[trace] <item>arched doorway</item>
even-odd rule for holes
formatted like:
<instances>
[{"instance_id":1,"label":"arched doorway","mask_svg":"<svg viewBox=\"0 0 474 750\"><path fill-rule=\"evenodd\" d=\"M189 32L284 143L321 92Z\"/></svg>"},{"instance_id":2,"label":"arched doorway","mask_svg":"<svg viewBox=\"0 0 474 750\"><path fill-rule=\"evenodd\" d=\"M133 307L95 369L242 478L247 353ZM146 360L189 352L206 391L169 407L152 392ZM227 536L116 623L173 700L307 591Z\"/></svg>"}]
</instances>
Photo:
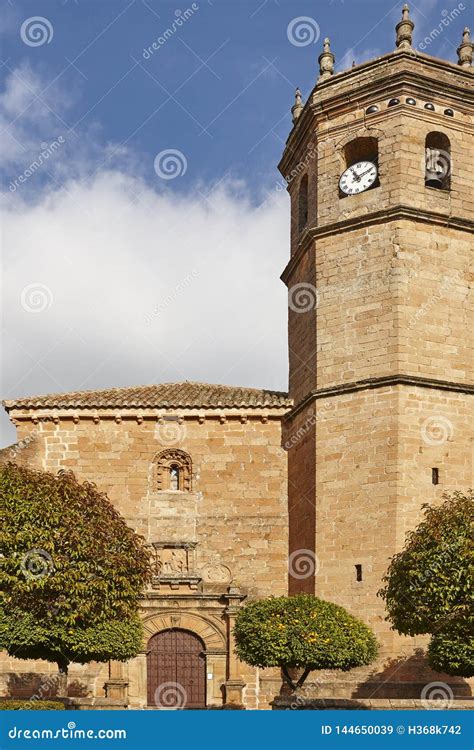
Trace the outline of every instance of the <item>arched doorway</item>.
<instances>
[{"instance_id":1,"label":"arched doorway","mask_svg":"<svg viewBox=\"0 0 474 750\"><path fill-rule=\"evenodd\" d=\"M198 636L191 632L183 629L174 628L162 631L152 636L148 642L147 651L147 683L148 705L163 709L202 708L206 706L206 664L204 651L205 647L203 642Z\"/></svg>"}]
</instances>

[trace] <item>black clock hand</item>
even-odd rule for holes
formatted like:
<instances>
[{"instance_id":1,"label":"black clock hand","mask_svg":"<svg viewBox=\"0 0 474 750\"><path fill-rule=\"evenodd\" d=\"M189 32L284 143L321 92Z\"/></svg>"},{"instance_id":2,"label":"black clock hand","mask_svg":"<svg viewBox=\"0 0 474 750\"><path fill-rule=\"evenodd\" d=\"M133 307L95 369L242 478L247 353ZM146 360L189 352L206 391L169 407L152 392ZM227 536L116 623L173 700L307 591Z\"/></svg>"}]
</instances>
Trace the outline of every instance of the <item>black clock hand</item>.
<instances>
[{"instance_id":1,"label":"black clock hand","mask_svg":"<svg viewBox=\"0 0 474 750\"><path fill-rule=\"evenodd\" d=\"M351 168L352 170L353 177L356 182L359 182L361 177L361 176L356 173L354 169Z\"/></svg>"}]
</instances>

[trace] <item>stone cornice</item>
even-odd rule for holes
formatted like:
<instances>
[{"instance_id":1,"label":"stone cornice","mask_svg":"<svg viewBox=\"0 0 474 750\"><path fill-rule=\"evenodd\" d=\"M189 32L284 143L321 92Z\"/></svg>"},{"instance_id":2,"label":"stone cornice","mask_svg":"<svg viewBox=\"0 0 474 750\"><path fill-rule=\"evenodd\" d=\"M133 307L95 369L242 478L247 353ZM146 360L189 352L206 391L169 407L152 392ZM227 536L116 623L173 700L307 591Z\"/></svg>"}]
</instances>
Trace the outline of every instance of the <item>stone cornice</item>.
<instances>
[{"instance_id":1,"label":"stone cornice","mask_svg":"<svg viewBox=\"0 0 474 750\"><path fill-rule=\"evenodd\" d=\"M305 128L298 131L298 139L292 145L290 149L286 149L278 167L287 183L287 190L290 191L296 176L303 172L308 152L318 155L318 149L324 146L326 140L332 140L337 148L342 145L340 141L344 135L348 135L352 138L363 130L367 135L372 131L374 135L379 136L386 123L393 118L398 118L401 112L408 118L421 120L425 123L431 123L434 130L440 130L449 125L450 131L457 131L462 134L474 133L474 124L464 118L463 120L450 118L448 123L445 116L440 113L414 107L401 102L398 106L390 109L382 109L370 115L365 115L363 107L380 100L375 97L366 96L361 100L355 96L346 97L345 110L354 110L354 106L360 107L360 116L351 121L350 125L343 121L327 119L325 110L324 121L314 123L312 118L308 118ZM402 97L409 93L419 96L419 94L407 85L402 86L398 83L394 86L387 86L383 98L389 99L397 95ZM317 127L324 124L324 130ZM297 120L298 126L301 121L301 117Z\"/></svg>"},{"instance_id":2,"label":"stone cornice","mask_svg":"<svg viewBox=\"0 0 474 750\"><path fill-rule=\"evenodd\" d=\"M409 220L432 225L452 228L470 233L474 233L474 221L457 216L450 216L446 214L399 204L386 209L359 216L355 216L341 221L329 223L321 226L310 228L304 233L297 250L288 263L280 278L286 283L304 255L313 242L318 239L351 231L383 223L401 220Z\"/></svg>"},{"instance_id":3,"label":"stone cornice","mask_svg":"<svg viewBox=\"0 0 474 750\"><path fill-rule=\"evenodd\" d=\"M279 165L280 172L284 175L291 171L290 165L303 143L307 142L309 130L314 130L314 121L322 118L326 119L349 106L352 110L355 104L360 107L381 98L391 98L404 86L413 87L418 96L441 97L444 101L449 97L454 105L461 111L469 115L474 99L474 69L463 68L453 63L419 53L399 50L359 65L353 68L334 75L326 81L315 86L308 98L301 114L289 134L285 150ZM373 69L374 77L364 81L363 76ZM408 64L398 69L393 68L399 62ZM450 77L440 76L440 72L448 73Z\"/></svg>"},{"instance_id":4,"label":"stone cornice","mask_svg":"<svg viewBox=\"0 0 474 750\"><path fill-rule=\"evenodd\" d=\"M34 425L49 422L58 423L65 421L77 423L81 421L91 421L97 424L102 421L115 421L118 425L122 422L135 422L139 424L146 422L156 422L161 425L176 422L181 425L184 421L195 421L203 425L208 420L219 421L222 425L231 420L237 420L244 424L250 421L259 421L264 423L270 420L280 420L288 412L290 405L286 407L270 407L239 409L224 408L209 410L190 409L186 411L182 409L166 412L162 410L150 410L130 408L102 409L47 408L41 407L27 409L14 407L9 410L9 417L14 424L30 420Z\"/></svg>"},{"instance_id":5,"label":"stone cornice","mask_svg":"<svg viewBox=\"0 0 474 750\"><path fill-rule=\"evenodd\" d=\"M289 421L305 408L316 400L363 391L396 386L409 386L474 395L474 384L467 384L408 375L389 375L361 380L313 390L292 409L285 417L285 421Z\"/></svg>"}]
</instances>

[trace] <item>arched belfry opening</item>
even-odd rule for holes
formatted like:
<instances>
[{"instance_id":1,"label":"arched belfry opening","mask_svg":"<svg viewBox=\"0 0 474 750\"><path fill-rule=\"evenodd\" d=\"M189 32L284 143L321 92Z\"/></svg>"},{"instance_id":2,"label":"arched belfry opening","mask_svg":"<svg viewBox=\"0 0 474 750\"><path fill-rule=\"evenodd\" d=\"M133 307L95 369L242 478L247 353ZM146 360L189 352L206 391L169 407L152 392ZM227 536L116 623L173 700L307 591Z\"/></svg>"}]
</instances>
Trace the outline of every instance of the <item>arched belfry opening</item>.
<instances>
[{"instance_id":1,"label":"arched belfry opening","mask_svg":"<svg viewBox=\"0 0 474 750\"><path fill-rule=\"evenodd\" d=\"M344 150L345 164L346 168L351 166L358 161L371 161L378 164L378 138L371 136L363 136L350 141L345 145Z\"/></svg>"},{"instance_id":2,"label":"arched belfry opening","mask_svg":"<svg viewBox=\"0 0 474 750\"><path fill-rule=\"evenodd\" d=\"M434 131L427 134L425 141L425 186L449 192L451 185L452 161L450 140L447 135L442 132Z\"/></svg>"},{"instance_id":3,"label":"arched belfry opening","mask_svg":"<svg viewBox=\"0 0 474 750\"><path fill-rule=\"evenodd\" d=\"M352 167L366 163L375 165L377 172L376 178L368 189L373 189L380 186L378 171L379 152L378 145L378 138L371 136L364 136L355 138L347 143L344 147L343 151L344 159L344 170L348 170ZM339 197L348 197L340 188L339 193Z\"/></svg>"}]
</instances>

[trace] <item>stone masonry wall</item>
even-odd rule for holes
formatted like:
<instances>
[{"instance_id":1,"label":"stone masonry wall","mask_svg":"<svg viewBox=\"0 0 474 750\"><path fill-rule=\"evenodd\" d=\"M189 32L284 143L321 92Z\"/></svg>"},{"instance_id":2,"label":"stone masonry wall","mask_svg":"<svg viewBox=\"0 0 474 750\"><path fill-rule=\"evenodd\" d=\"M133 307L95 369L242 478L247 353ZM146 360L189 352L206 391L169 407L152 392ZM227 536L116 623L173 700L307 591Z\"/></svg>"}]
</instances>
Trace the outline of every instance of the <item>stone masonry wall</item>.
<instances>
[{"instance_id":1,"label":"stone masonry wall","mask_svg":"<svg viewBox=\"0 0 474 750\"><path fill-rule=\"evenodd\" d=\"M315 249L318 302L316 317L318 347L316 384L320 388L371 377L395 374L413 375L455 381L472 381L473 342L471 337L465 335L472 314L469 303L471 237L468 233L409 221L397 221L356 230L317 241ZM309 334L298 339L303 344L297 353L301 361L299 371L303 370L303 362L312 356L303 348ZM302 313L300 324L308 323L308 313Z\"/></svg>"},{"instance_id":2,"label":"stone masonry wall","mask_svg":"<svg viewBox=\"0 0 474 750\"><path fill-rule=\"evenodd\" d=\"M394 681L404 681L406 692L425 677L428 682L435 678L417 656L417 650L426 647L426 638L403 638L391 631L385 617L383 601L377 596L391 556L402 549L407 532L421 521L423 503L440 503L444 493L473 486L473 475L470 418L472 404L466 395L425 388L397 386L364 391L316 400L316 553L317 559L316 594L342 605L373 628L381 645L380 661L369 670L357 670L343 679L356 693L363 683L386 679L393 661L397 662L398 674ZM432 467L439 468L440 484L432 485ZM355 565L362 565L362 581L357 581ZM444 682L464 683L443 675ZM331 684L335 677L326 675L324 682Z\"/></svg>"},{"instance_id":3,"label":"stone masonry wall","mask_svg":"<svg viewBox=\"0 0 474 750\"><path fill-rule=\"evenodd\" d=\"M287 567L288 541L286 455L281 446L281 425L279 416L266 414L250 415L236 412L227 415L220 413L164 424L152 419L122 418L108 414L83 416L73 421L71 414L46 420L40 417L36 424L21 420L18 424L18 439L28 446L13 459L54 472L60 469L72 469L80 480L94 481L126 519L127 523L150 542L171 541L196 541L195 568L198 573L208 565L222 565L230 568L233 585L250 598L285 594L287 590ZM157 491L153 466L154 455L168 447L180 448L190 455L194 465L191 492ZM12 684L12 674L54 672L55 668L40 662L19 662L3 655L0 659L0 689L7 694ZM103 686L107 676L107 664L91 668L72 667L71 678L85 694L103 695ZM256 672L242 665L241 674L247 685L244 694L249 707L259 706L259 687ZM158 592L157 611L165 605L173 606L173 593ZM131 664L132 683L138 673ZM179 604L186 612L186 602ZM35 437L30 443L27 435Z\"/></svg>"}]
</instances>

